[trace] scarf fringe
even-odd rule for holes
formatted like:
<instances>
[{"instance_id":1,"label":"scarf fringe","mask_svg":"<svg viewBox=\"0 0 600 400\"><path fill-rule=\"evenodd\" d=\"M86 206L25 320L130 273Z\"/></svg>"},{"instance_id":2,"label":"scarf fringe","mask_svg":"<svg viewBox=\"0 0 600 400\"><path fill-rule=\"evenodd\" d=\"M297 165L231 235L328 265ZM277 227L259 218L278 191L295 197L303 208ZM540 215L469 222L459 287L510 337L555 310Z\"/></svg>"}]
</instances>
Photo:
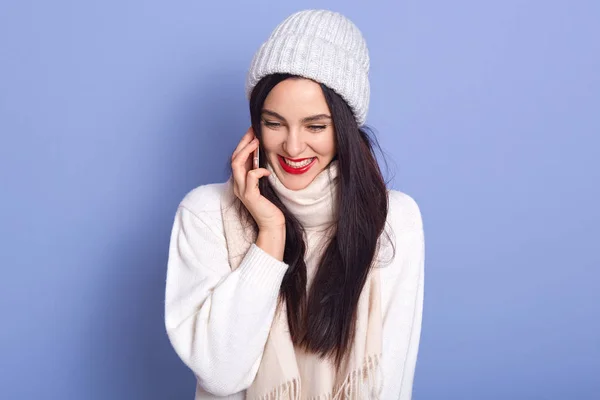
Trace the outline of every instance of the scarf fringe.
<instances>
[{"instance_id":1,"label":"scarf fringe","mask_svg":"<svg viewBox=\"0 0 600 400\"><path fill-rule=\"evenodd\" d=\"M374 400L379 400L382 387L382 377L380 365L380 355L368 355L362 367L350 372L345 380L335 391L336 395L332 397L325 397L322 399L341 400L361 400L365 399ZM319 396L313 400L322 400Z\"/></svg>"},{"instance_id":2,"label":"scarf fringe","mask_svg":"<svg viewBox=\"0 0 600 400\"><path fill-rule=\"evenodd\" d=\"M280 385L270 392L265 395L260 397L259 400L300 400L300 378L298 377L291 380Z\"/></svg>"},{"instance_id":3,"label":"scarf fringe","mask_svg":"<svg viewBox=\"0 0 600 400\"><path fill-rule=\"evenodd\" d=\"M382 376L380 366L380 355L370 355L366 359L362 367L356 369L350 372L342 384L337 386L333 391L337 394L327 393L311 397L307 400L379 400L382 387ZM301 400L301 391L300 378L296 378L282 384L267 394L259 398L259 400ZM363 397L365 393L369 397Z\"/></svg>"}]
</instances>

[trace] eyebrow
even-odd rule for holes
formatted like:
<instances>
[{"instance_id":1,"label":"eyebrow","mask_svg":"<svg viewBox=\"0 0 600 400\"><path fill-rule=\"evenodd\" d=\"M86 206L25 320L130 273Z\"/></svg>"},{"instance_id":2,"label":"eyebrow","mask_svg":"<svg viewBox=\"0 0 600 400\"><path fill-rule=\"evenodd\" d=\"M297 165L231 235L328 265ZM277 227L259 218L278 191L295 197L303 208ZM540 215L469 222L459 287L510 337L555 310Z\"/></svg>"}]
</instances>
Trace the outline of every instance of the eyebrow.
<instances>
[{"instance_id":1,"label":"eyebrow","mask_svg":"<svg viewBox=\"0 0 600 400\"><path fill-rule=\"evenodd\" d=\"M324 114L319 114L307 117L306 117L301 120L301 123L313 122L319 120L323 119L327 119L331 120L332 119L330 115ZM284 121L286 121L284 117L277 113L273 111L267 109L263 109L261 113L269 115Z\"/></svg>"}]
</instances>

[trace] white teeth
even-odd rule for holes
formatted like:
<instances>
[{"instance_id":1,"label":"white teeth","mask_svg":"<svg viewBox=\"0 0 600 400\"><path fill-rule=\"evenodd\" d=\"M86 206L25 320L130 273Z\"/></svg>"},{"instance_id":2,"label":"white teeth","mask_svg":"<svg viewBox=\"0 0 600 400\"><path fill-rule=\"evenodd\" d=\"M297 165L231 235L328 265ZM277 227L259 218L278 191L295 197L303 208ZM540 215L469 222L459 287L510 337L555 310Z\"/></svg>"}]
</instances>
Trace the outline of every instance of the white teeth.
<instances>
[{"instance_id":1,"label":"white teeth","mask_svg":"<svg viewBox=\"0 0 600 400\"><path fill-rule=\"evenodd\" d=\"M300 168L305 166L311 163L314 158L314 157L302 161L300 162L293 162L285 158L283 158L286 164L294 168Z\"/></svg>"}]
</instances>

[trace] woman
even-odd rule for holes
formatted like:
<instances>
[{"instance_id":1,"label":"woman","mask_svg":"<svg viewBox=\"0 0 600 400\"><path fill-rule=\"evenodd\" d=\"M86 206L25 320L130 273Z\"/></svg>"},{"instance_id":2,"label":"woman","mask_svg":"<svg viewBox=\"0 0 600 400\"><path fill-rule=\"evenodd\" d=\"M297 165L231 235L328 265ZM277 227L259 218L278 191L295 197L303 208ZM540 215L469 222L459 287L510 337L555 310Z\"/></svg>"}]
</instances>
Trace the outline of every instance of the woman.
<instances>
[{"instance_id":1,"label":"woman","mask_svg":"<svg viewBox=\"0 0 600 400\"><path fill-rule=\"evenodd\" d=\"M248 73L246 89L249 98L252 126L240 141L231 158L232 177L225 183L200 186L189 193L179 205L172 232L166 287L166 329L175 351L197 377L196 399L410 399L421 328L424 248L422 224L418 206L407 194L387 189L373 152L371 139L363 128L369 103L368 50L359 29L341 14L323 10L309 10L293 14L283 21L256 53Z\"/></svg>"}]
</instances>

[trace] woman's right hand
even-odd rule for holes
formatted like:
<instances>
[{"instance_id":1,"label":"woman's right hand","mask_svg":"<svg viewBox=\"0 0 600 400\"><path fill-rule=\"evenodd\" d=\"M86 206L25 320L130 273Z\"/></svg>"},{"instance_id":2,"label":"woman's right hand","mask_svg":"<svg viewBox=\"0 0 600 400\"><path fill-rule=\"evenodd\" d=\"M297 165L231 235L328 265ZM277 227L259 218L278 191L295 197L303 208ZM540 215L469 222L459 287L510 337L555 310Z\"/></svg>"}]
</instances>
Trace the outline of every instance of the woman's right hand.
<instances>
[{"instance_id":1,"label":"woman's right hand","mask_svg":"<svg viewBox=\"0 0 600 400\"><path fill-rule=\"evenodd\" d=\"M252 128L250 128L242 138L232 155L232 159L231 164L233 173L234 185L233 189L235 194L248 210L256 222L260 231L274 231L283 230L285 233L285 218L281 210L261 194L259 189L258 182L261 177L269 176L271 172L265 168L259 168L253 169L253 156L259 145L258 139L255 136Z\"/></svg>"}]
</instances>

